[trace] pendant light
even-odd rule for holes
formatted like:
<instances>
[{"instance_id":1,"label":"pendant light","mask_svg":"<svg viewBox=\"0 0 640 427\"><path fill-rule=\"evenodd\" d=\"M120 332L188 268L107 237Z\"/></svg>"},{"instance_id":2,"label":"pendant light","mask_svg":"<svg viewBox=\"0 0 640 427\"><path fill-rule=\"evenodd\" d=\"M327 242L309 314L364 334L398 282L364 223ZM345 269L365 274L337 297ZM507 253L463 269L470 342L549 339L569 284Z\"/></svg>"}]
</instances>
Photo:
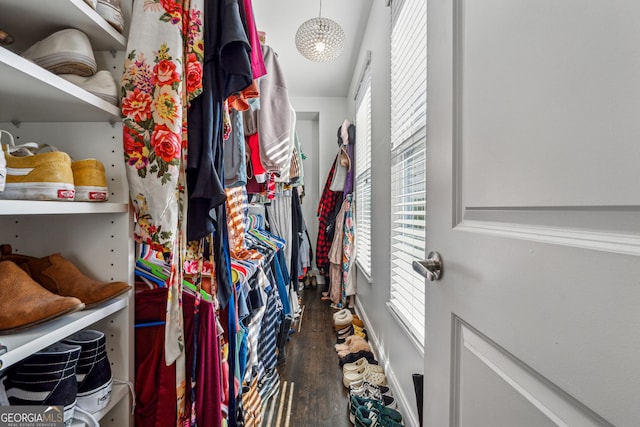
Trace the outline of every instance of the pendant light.
<instances>
[{"instance_id":1,"label":"pendant light","mask_svg":"<svg viewBox=\"0 0 640 427\"><path fill-rule=\"evenodd\" d=\"M343 30L338 23L330 19L321 17L322 5L322 0L320 0L320 10L319 17L310 19L304 22L297 31L295 39L297 49L307 59L314 62L324 62L336 59L341 53L344 46L345 35Z\"/></svg>"}]
</instances>

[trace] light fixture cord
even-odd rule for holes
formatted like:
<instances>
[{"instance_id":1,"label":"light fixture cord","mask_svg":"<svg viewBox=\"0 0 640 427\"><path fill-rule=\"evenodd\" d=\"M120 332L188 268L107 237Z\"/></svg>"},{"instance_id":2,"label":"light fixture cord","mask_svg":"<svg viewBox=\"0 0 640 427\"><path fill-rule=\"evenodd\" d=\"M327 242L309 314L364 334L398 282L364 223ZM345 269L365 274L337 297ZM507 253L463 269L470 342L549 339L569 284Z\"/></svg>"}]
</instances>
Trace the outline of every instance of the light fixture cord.
<instances>
[{"instance_id":1,"label":"light fixture cord","mask_svg":"<svg viewBox=\"0 0 640 427\"><path fill-rule=\"evenodd\" d=\"M319 13L319 17L321 17L322 5L322 0L320 0L319 4L320 2Z\"/></svg>"}]
</instances>

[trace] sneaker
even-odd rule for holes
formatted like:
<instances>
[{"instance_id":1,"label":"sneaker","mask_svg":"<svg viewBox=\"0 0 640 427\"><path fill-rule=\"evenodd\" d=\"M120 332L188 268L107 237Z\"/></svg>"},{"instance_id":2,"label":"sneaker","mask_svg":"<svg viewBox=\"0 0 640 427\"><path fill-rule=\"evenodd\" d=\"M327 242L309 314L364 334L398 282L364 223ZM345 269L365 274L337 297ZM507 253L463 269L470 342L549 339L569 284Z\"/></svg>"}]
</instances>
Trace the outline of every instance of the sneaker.
<instances>
[{"instance_id":1,"label":"sneaker","mask_svg":"<svg viewBox=\"0 0 640 427\"><path fill-rule=\"evenodd\" d=\"M65 152L48 152L22 156L14 155L10 146L3 144L2 148L6 163L6 181L4 191L0 192L0 199L40 200L73 201L75 196L75 189L70 157Z\"/></svg>"},{"instance_id":2,"label":"sneaker","mask_svg":"<svg viewBox=\"0 0 640 427\"><path fill-rule=\"evenodd\" d=\"M113 380L109 361L107 357L105 334L96 330L83 330L63 340L63 343L71 345L77 345L81 347L81 351L77 365L76 376L78 385L77 398L77 406L85 410L94 413L106 407L111 400L112 384Z\"/></svg>"},{"instance_id":3,"label":"sneaker","mask_svg":"<svg viewBox=\"0 0 640 427\"><path fill-rule=\"evenodd\" d=\"M121 0L98 0L97 2L96 11L112 26L122 34L124 30L124 20L121 8Z\"/></svg>"},{"instance_id":4,"label":"sneaker","mask_svg":"<svg viewBox=\"0 0 640 427\"><path fill-rule=\"evenodd\" d=\"M370 410L374 410L397 422L402 422L402 415L394 409L397 405L394 398L389 396L380 396L380 398L369 398L364 396L352 395L349 400L349 414L351 422L355 424L356 413L358 408L364 407Z\"/></svg>"},{"instance_id":5,"label":"sneaker","mask_svg":"<svg viewBox=\"0 0 640 427\"><path fill-rule=\"evenodd\" d=\"M104 166L99 160L93 159L85 159L83 160L73 161L71 167L73 174L74 183L76 192L74 201L80 201L99 202L108 200L108 189Z\"/></svg>"},{"instance_id":6,"label":"sneaker","mask_svg":"<svg viewBox=\"0 0 640 427\"><path fill-rule=\"evenodd\" d=\"M70 28L59 31L36 43L25 51L22 56L25 58L34 62L38 65L56 74L75 74L81 76L91 76L96 73L97 67L93 51L88 37L82 32L76 29Z\"/></svg>"},{"instance_id":7,"label":"sneaker","mask_svg":"<svg viewBox=\"0 0 640 427\"><path fill-rule=\"evenodd\" d=\"M76 367L81 350L80 346L57 343L34 354L26 359L20 364L9 369L5 382L6 392L10 405L60 406L64 407L64 427L71 426L76 402L77 390Z\"/></svg>"},{"instance_id":8,"label":"sneaker","mask_svg":"<svg viewBox=\"0 0 640 427\"><path fill-rule=\"evenodd\" d=\"M397 427L402 426L402 417L400 413L391 409L380 411L381 404L377 406L374 404L371 409L364 406L357 407L354 422L355 427ZM399 416L400 421L396 421Z\"/></svg>"},{"instance_id":9,"label":"sneaker","mask_svg":"<svg viewBox=\"0 0 640 427\"><path fill-rule=\"evenodd\" d=\"M118 104L118 93L116 83L111 73L105 70L101 70L92 76L88 77L79 76L75 74L60 74L59 76L72 83L110 103L117 106Z\"/></svg>"}]
</instances>

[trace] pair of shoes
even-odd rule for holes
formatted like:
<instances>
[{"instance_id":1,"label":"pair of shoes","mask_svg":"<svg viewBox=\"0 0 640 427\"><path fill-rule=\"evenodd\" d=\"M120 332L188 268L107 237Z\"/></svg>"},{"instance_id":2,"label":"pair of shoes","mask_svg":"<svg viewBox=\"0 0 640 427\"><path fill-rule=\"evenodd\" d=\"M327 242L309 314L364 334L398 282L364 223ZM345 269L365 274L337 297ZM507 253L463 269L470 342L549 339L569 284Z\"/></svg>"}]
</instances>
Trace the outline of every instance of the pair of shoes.
<instances>
[{"instance_id":1,"label":"pair of shoes","mask_svg":"<svg viewBox=\"0 0 640 427\"><path fill-rule=\"evenodd\" d=\"M342 309L337 312L333 314L333 318L334 326L338 329L342 329L346 326L351 325L353 319L353 315L349 309Z\"/></svg>"},{"instance_id":2,"label":"pair of shoes","mask_svg":"<svg viewBox=\"0 0 640 427\"><path fill-rule=\"evenodd\" d=\"M98 72L93 50L89 39L85 33L73 28L68 28L54 33L28 48L22 55L25 58L73 83L117 106L118 96L117 86L111 73L107 71ZM98 12L101 3L120 0L98 0ZM105 5L105 11L111 8Z\"/></svg>"},{"instance_id":3,"label":"pair of shoes","mask_svg":"<svg viewBox=\"0 0 640 427\"><path fill-rule=\"evenodd\" d=\"M91 8L97 11L100 16L104 19L112 26L122 34L124 30L124 20L121 8L121 0L84 0Z\"/></svg>"},{"instance_id":4,"label":"pair of shoes","mask_svg":"<svg viewBox=\"0 0 640 427\"><path fill-rule=\"evenodd\" d=\"M41 258L12 254L10 245L2 245L0 255L0 335L37 325L64 315L100 304L127 292L131 288L126 282L101 282L91 279L85 275L74 265L59 254L55 254Z\"/></svg>"},{"instance_id":5,"label":"pair of shoes","mask_svg":"<svg viewBox=\"0 0 640 427\"><path fill-rule=\"evenodd\" d=\"M380 402L371 402L371 403L357 407L355 412L354 423L355 427L395 427L402 426L402 414L394 409L386 408Z\"/></svg>"},{"instance_id":6,"label":"pair of shoes","mask_svg":"<svg viewBox=\"0 0 640 427\"><path fill-rule=\"evenodd\" d=\"M40 146L35 143L27 143L16 147L13 136L10 132L0 129L0 144L4 134L9 137L9 144L1 144L3 156L6 162L6 178L4 191L0 191L0 199L73 201L108 201L108 191L104 166L101 162L95 159L87 159L72 161L68 154L60 151L50 146Z\"/></svg>"},{"instance_id":7,"label":"pair of shoes","mask_svg":"<svg viewBox=\"0 0 640 427\"><path fill-rule=\"evenodd\" d=\"M394 408L397 408L397 403L393 397L379 394L380 398L371 398L355 394L350 396L349 401L349 415L351 422L355 424L355 420L357 409L361 407L364 407L370 410L377 410L385 416L397 422L402 422L402 415Z\"/></svg>"},{"instance_id":8,"label":"pair of shoes","mask_svg":"<svg viewBox=\"0 0 640 427\"><path fill-rule=\"evenodd\" d=\"M104 333L94 330L85 330L77 333L32 355L16 366L9 368L5 382L6 394L11 405L39 405L43 406L60 405L64 407L64 425L70 425L76 405L89 412L96 412L106 407L110 400L113 380L106 349L106 342Z\"/></svg>"},{"instance_id":9,"label":"pair of shoes","mask_svg":"<svg viewBox=\"0 0 640 427\"><path fill-rule=\"evenodd\" d=\"M343 385L347 388L356 387L360 385L365 381L373 384L387 386L386 377L384 373L384 370L381 366L367 363L367 364L360 367L354 370L343 370Z\"/></svg>"},{"instance_id":10,"label":"pair of shoes","mask_svg":"<svg viewBox=\"0 0 640 427\"><path fill-rule=\"evenodd\" d=\"M349 353L343 357L339 358L339 365L341 368L345 364L354 362L362 358L366 358L370 364L374 364L378 362L377 361L373 352L369 349L366 348L361 350Z\"/></svg>"},{"instance_id":11,"label":"pair of shoes","mask_svg":"<svg viewBox=\"0 0 640 427\"><path fill-rule=\"evenodd\" d=\"M372 363L365 357L361 357L361 358L354 362L347 363L343 364L342 368L343 370L343 374L347 372L352 371L354 372L359 370L364 367L372 365L378 366L378 362Z\"/></svg>"}]
</instances>

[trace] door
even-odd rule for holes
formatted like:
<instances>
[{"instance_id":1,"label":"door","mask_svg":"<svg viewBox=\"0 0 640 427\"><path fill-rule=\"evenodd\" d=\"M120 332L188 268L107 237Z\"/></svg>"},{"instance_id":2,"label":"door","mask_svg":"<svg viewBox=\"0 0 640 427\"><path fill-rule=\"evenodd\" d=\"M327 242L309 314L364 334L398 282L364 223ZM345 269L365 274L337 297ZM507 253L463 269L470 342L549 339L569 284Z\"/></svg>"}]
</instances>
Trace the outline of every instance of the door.
<instances>
[{"instance_id":1,"label":"door","mask_svg":"<svg viewBox=\"0 0 640 427\"><path fill-rule=\"evenodd\" d=\"M506 427L640 425L640 168L640 1L630 0L428 0L428 135L427 156L428 190L427 249L440 252L445 270L441 280L426 283L425 426Z\"/></svg>"}]
</instances>

